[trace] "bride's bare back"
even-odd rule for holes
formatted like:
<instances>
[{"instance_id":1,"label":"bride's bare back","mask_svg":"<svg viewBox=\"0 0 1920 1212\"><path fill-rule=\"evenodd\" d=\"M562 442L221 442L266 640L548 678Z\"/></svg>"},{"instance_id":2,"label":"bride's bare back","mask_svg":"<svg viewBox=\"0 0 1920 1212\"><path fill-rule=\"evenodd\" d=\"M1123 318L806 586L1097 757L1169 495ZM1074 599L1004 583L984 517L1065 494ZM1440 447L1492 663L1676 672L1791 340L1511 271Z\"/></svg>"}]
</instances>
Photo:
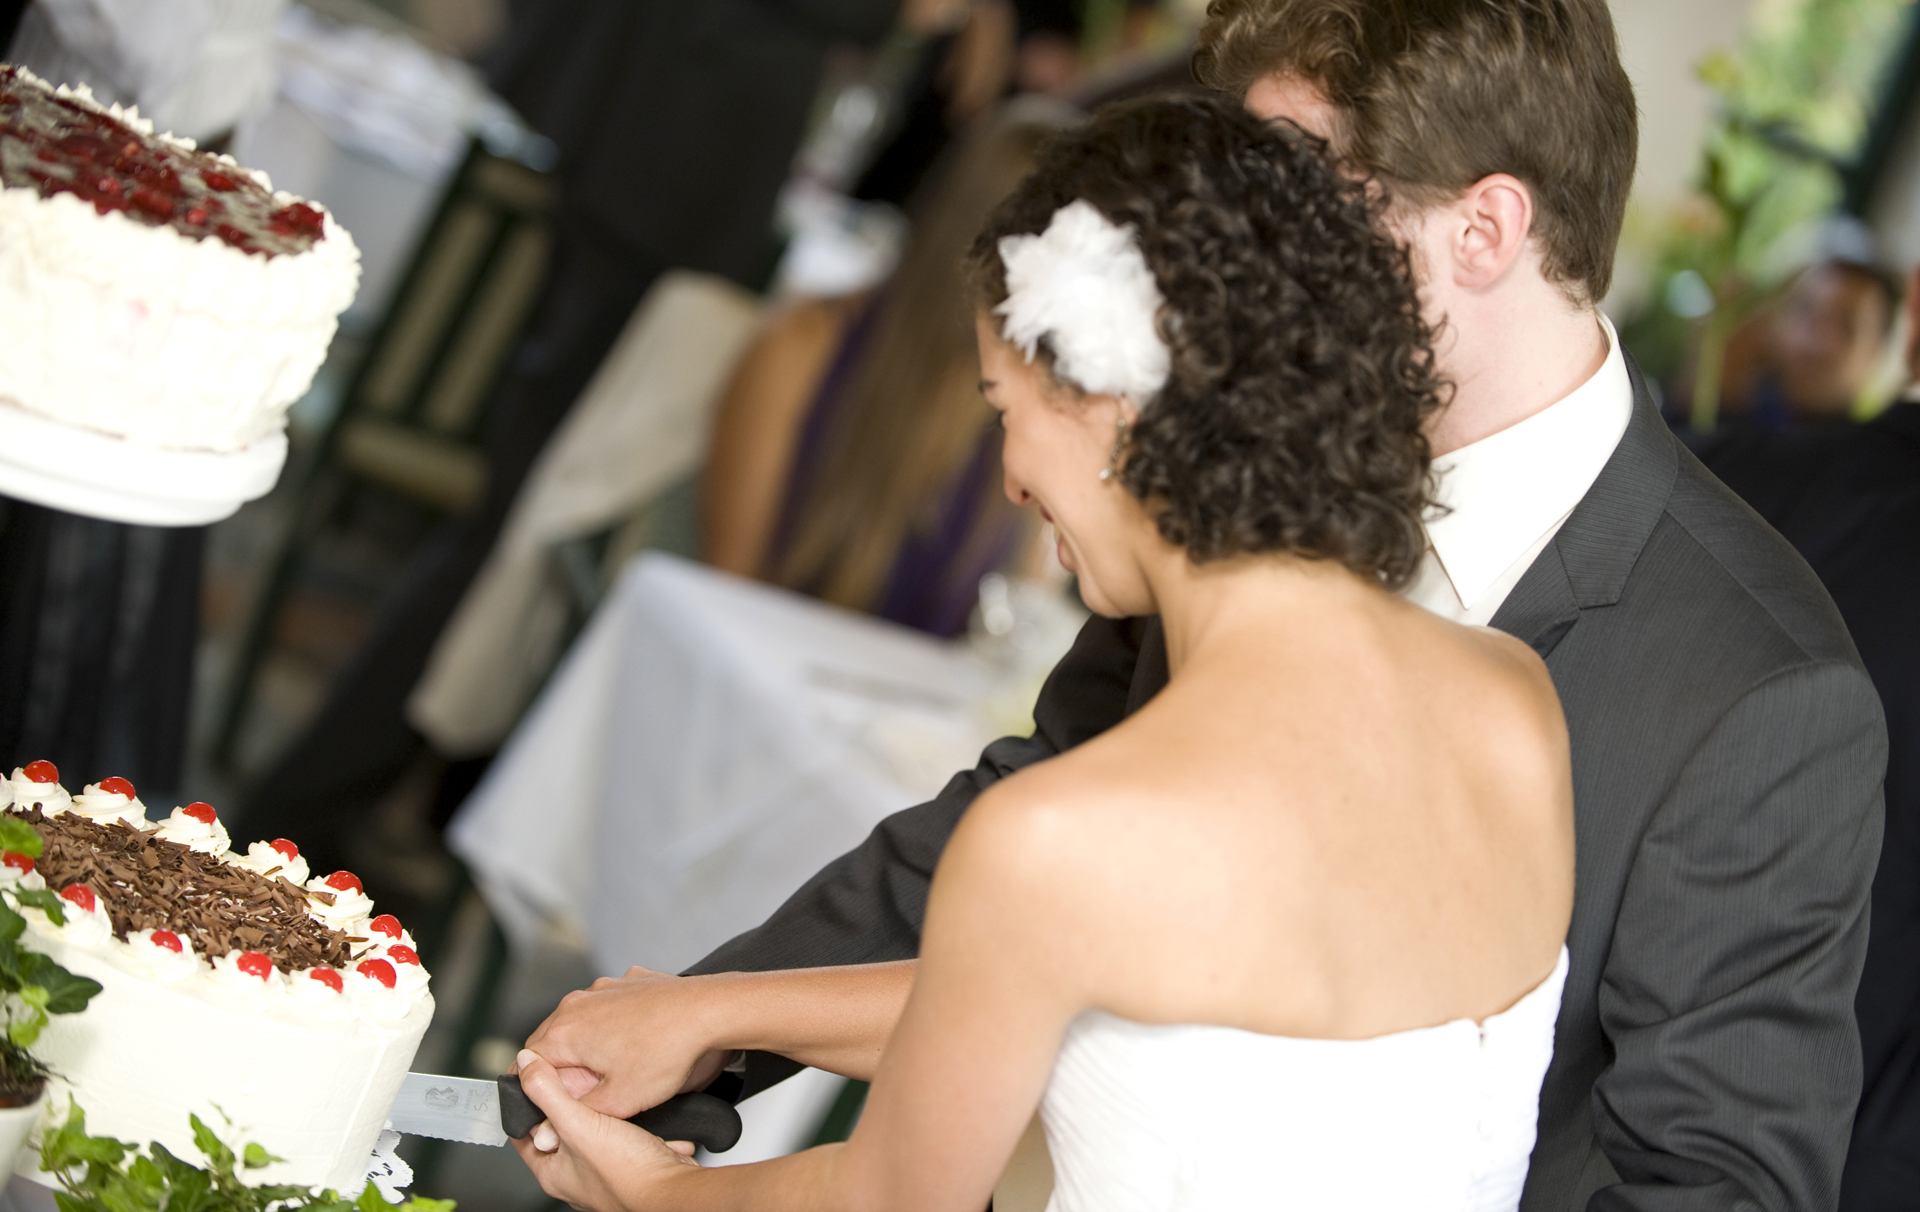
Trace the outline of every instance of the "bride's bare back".
<instances>
[{"instance_id":1,"label":"bride's bare back","mask_svg":"<svg viewBox=\"0 0 1920 1212\"><path fill-rule=\"evenodd\" d=\"M1570 919L1573 873L1572 807L1566 731L1546 668L1523 644L1498 632L1449 623L1336 569L1321 569L1312 595L1290 595L1282 617L1263 617L1259 587L1196 647L1155 701L1105 736L1005 782L979 807L983 862L1019 864L1022 850L1040 841L1054 856L1052 886L1034 907L1033 929L1065 931L1088 1002L1135 1021L1212 1023L1295 1037L1361 1038L1463 1018L1482 1019L1509 1006L1551 972Z\"/></svg>"}]
</instances>

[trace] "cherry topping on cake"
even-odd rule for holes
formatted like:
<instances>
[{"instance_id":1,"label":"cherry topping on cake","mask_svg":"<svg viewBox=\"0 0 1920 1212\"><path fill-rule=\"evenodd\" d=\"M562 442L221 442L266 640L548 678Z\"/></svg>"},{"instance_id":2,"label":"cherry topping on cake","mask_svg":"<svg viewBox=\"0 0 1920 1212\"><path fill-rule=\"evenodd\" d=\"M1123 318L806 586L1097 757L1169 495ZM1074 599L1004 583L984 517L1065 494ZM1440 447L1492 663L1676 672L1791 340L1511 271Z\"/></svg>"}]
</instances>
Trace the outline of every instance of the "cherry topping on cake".
<instances>
[{"instance_id":1,"label":"cherry topping on cake","mask_svg":"<svg viewBox=\"0 0 1920 1212\"><path fill-rule=\"evenodd\" d=\"M215 824L217 820L216 810L209 804L202 802L194 802L183 806L180 810L183 814L210 827Z\"/></svg>"},{"instance_id":2,"label":"cherry topping on cake","mask_svg":"<svg viewBox=\"0 0 1920 1212\"><path fill-rule=\"evenodd\" d=\"M290 863L299 858L299 851L297 846L290 840L284 838L275 839L269 843L270 848L282 856L286 861Z\"/></svg>"},{"instance_id":3,"label":"cherry topping on cake","mask_svg":"<svg viewBox=\"0 0 1920 1212\"><path fill-rule=\"evenodd\" d=\"M397 940L403 936L404 931L396 916L389 914L383 914L373 918L369 923L370 931Z\"/></svg>"},{"instance_id":4,"label":"cherry topping on cake","mask_svg":"<svg viewBox=\"0 0 1920 1212\"><path fill-rule=\"evenodd\" d=\"M47 784L57 783L59 777L57 768L53 763L43 760L37 760L27 764L23 769L23 773L28 780L36 783Z\"/></svg>"},{"instance_id":5,"label":"cherry topping on cake","mask_svg":"<svg viewBox=\"0 0 1920 1212\"><path fill-rule=\"evenodd\" d=\"M344 991L344 981L338 972L329 968L316 968L309 971L308 975L311 979L327 986L335 992L339 993Z\"/></svg>"},{"instance_id":6,"label":"cherry topping on cake","mask_svg":"<svg viewBox=\"0 0 1920 1212\"><path fill-rule=\"evenodd\" d=\"M397 972L387 960L375 958L363 961L355 967L357 972L376 981L386 988L393 989L397 984Z\"/></svg>"},{"instance_id":7,"label":"cherry topping on cake","mask_svg":"<svg viewBox=\"0 0 1920 1212\"><path fill-rule=\"evenodd\" d=\"M60 890L59 896L85 912L92 913L97 909L97 896L88 885L75 883Z\"/></svg>"},{"instance_id":8,"label":"cherry topping on cake","mask_svg":"<svg viewBox=\"0 0 1920 1212\"><path fill-rule=\"evenodd\" d=\"M419 966L421 962L417 953L411 948L404 945L393 945L387 948L385 957L396 964Z\"/></svg>"},{"instance_id":9,"label":"cherry topping on cake","mask_svg":"<svg viewBox=\"0 0 1920 1212\"><path fill-rule=\"evenodd\" d=\"M239 184L233 177L222 171L208 169L201 172L201 179L209 189L222 193L230 193L239 189Z\"/></svg>"},{"instance_id":10,"label":"cherry topping on cake","mask_svg":"<svg viewBox=\"0 0 1920 1212\"><path fill-rule=\"evenodd\" d=\"M170 931L157 929L152 932L150 939L152 945L180 954L185 950L180 936Z\"/></svg>"},{"instance_id":11,"label":"cherry topping on cake","mask_svg":"<svg viewBox=\"0 0 1920 1212\"><path fill-rule=\"evenodd\" d=\"M325 886L341 893L351 892L358 893L363 892L363 885L359 878L347 871L341 870L329 875L324 881Z\"/></svg>"},{"instance_id":12,"label":"cherry topping on cake","mask_svg":"<svg viewBox=\"0 0 1920 1212\"><path fill-rule=\"evenodd\" d=\"M19 871L23 874L30 873L34 870L34 860L29 856L20 852L8 851L0 855L0 865Z\"/></svg>"},{"instance_id":13,"label":"cherry topping on cake","mask_svg":"<svg viewBox=\"0 0 1920 1212\"><path fill-rule=\"evenodd\" d=\"M273 971L273 963L265 954L249 951L242 954L236 962L236 967L242 972L266 980Z\"/></svg>"},{"instance_id":14,"label":"cherry topping on cake","mask_svg":"<svg viewBox=\"0 0 1920 1212\"><path fill-rule=\"evenodd\" d=\"M98 785L99 790L106 793L120 795L130 799L135 798L136 792L133 784L124 778L113 776L101 780Z\"/></svg>"}]
</instances>

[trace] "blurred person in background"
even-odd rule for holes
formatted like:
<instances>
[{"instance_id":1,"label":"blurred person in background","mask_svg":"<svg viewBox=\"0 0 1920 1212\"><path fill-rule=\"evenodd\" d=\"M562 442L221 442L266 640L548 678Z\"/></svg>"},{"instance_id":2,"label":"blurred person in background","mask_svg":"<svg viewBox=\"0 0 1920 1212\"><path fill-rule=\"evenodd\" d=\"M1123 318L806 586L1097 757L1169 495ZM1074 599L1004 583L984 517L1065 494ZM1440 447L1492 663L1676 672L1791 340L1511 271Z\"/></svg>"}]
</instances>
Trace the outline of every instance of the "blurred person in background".
<instances>
[{"instance_id":1,"label":"blurred person in background","mask_svg":"<svg viewBox=\"0 0 1920 1212\"><path fill-rule=\"evenodd\" d=\"M1840 1208L1845 1212L1913 1212L1920 1207L1920 613L1920 326L1920 271L1916 271L1905 296L1910 330L1905 358L1910 383L1904 396L1868 423L1789 432L1731 427L1707 442L1699 452L1704 462L1796 547L1817 573L1842 615L1883 703L1889 735L1884 842L1872 890L1870 941L1856 1003L1864 1065L1863 1089L1844 1175Z\"/></svg>"},{"instance_id":2,"label":"blurred person in background","mask_svg":"<svg viewBox=\"0 0 1920 1212\"><path fill-rule=\"evenodd\" d=\"M1795 277L1779 302L1751 319L1734 334L1727 346L1721 410L1731 423L1776 430L1846 421L1879 370L1900 294L1893 276L1881 267L1871 248L1856 240L1849 249L1831 249ZM1691 389L1673 398L1690 399Z\"/></svg>"},{"instance_id":3,"label":"blurred person in background","mask_svg":"<svg viewBox=\"0 0 1920 1212\"><path fill-rule=\"evenodd\" d=\"M236 817L253 830L298 837L319 867L367 861L348 848L370 813L422 751L423 741L405 719L405 704L439 636L490 550L531 466L612 346L651 284L670 267L705 271L760 290L779 253L772 217L834 44L877 44L891 29L938 30L965 19L964 0L519 0L486 67L495 90L559 150L554 259L526 330L493 392L482 437L489 475L480 502L445 525L392 593L369 639L337 677L314 720L253 787ZM474 762L449 772L440 783L433 819L443 823L485 769Z\"/></svg>"},{"instance_id":4,"label":"blurred person in background","mask_svg":"<svg viewBox=\"0 0 1920 1212\"><path fill-rule=\"evenodd\" d=\"M1017 103L954 149L921 192L902 262L887 284L853 296L800 301L775 317L744 355L720 407L703 483L703 556L717 568L770 581L944 637L964 631L981 576L1019 560L1033 521L1000 493L999 431L979 389L974 333L961 278L962 255L987 214L1031 168L1038 144L1074 118L1064 105Z\"/></svg>"}]
</instances>

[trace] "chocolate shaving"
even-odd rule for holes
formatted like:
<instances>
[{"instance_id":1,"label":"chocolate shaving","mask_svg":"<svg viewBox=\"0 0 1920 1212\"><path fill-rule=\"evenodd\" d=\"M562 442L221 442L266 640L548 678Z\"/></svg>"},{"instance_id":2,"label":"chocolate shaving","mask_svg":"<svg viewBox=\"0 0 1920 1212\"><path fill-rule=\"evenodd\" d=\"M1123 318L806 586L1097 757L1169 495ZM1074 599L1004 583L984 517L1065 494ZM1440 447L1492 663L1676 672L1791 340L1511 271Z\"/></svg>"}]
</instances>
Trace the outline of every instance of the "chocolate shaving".
<instances>
[{"instance_id":1,"label":"chocolate shaving","mask_svg":"<svg viewBox=\"0 0 1920 1212\"><path fill-rule=\"evenodd\" d=\"M308 915L307 904L314 899L333 901L277 877L271 878L116 821L101 824L74 813L48 817L37 807L15 814L36 828L46 845L34 865L52 889L83 882L91 886L112 919L114 937L124 940L133 931L164 928L189 939L206 960L237 949L262 952L284 973L312 967L346 967L354 958L353 940Z\"/></svg>"}]
</instances>

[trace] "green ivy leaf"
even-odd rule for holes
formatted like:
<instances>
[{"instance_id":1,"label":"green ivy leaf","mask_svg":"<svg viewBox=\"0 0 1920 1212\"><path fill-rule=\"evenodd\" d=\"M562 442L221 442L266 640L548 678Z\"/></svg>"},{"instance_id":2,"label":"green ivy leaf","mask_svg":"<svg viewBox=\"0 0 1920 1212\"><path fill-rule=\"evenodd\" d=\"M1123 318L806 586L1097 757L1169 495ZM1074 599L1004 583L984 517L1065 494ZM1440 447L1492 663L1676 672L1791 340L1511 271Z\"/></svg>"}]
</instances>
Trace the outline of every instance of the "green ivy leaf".
<instances>
[{"instance_id":1,"label":"green ivy leaf","mask_svg":"<svg viewBox=\"0 0 1920 1212\"><path fill-rule=\"evenodd\" d=\"M188 1172L170 1180L164 1203L165 1212L202 1212L213 1203L212 1179L203 1171L189 1166Z\"/></svg>"},{"instance_id":2,"label":"green ivy leaf","mask_svg":"<svg viewBox=\"0 0 1920 1212\"><path fill-rule=\"evenodd\" d=\"M19 939L25 928L25 919L9 907L0 902L0 943L12 943Z\"/></svg>"},{"instance_id":3,"label":"green ivy leaf","mask_svg":"<svg viewBox=\"0 0 1920 1212\"><path fill-rule=\"evenodd\" d=\"M258 1169L286 1159L271 1154L257 1143L248 1143L245 1147L243 1153L243 1165L249 1169Z\"/></svg>"},{"instance_id":4,"label":"green ivy leaf","mask_svg":"<svg viewBox=\"0 0 1920 1212\"><path fill-rule=\"evenodd\" d=\"M195 1115L190 1115L190 1123L193 1130L195 1145L208 1159L210 1169L217 1175L228 1175L232 1173L235 1162L235 1154Z\"/></svg>"},{"instance_id":5,"label":"green ivy leaf","mask_svg":"<svg viewBox=\"0 0 1920 1212\"><path fill-rule=\"evenodd\" d=\"M54 1192L54 1199L59 1212L105 1212L104 1205L91 1198L80 1197L64 1192Z\"/></svg>"},{"instance_id":6,"label":"green ivy leaf","mask_svg":"<svg viewBox=\"0 0 1920 1212\"><path fill-rule=\"evenodd\" d=\"M399 1212L454 1212L456 1201L436 1199L418 1196L412 1196L400 1206Z\"/></svg>"},{"instance_id":7,"label":"green ivy leaf","mask_svg":"<svg viewBox=\"0 0 1920 1212\"><path fill-rule=\"evenodd\" d=\"M19 904L41 909L55 926L65 925L65 904L52 889L38 889L36 890L15 890L13 896Z\"/></svg>"},{"instance_id":8,"label":"green ivy leaf","mask_svg":"<svg viewBox=\"0 0 1920 1212\"><path fill-rule=\"evenodd\" d=\"M44 847L43 840L36 830L25 821L7 814L0 814L0 850L21 853L36 859L42 855Z\"/></svg>"}]
</instances>

